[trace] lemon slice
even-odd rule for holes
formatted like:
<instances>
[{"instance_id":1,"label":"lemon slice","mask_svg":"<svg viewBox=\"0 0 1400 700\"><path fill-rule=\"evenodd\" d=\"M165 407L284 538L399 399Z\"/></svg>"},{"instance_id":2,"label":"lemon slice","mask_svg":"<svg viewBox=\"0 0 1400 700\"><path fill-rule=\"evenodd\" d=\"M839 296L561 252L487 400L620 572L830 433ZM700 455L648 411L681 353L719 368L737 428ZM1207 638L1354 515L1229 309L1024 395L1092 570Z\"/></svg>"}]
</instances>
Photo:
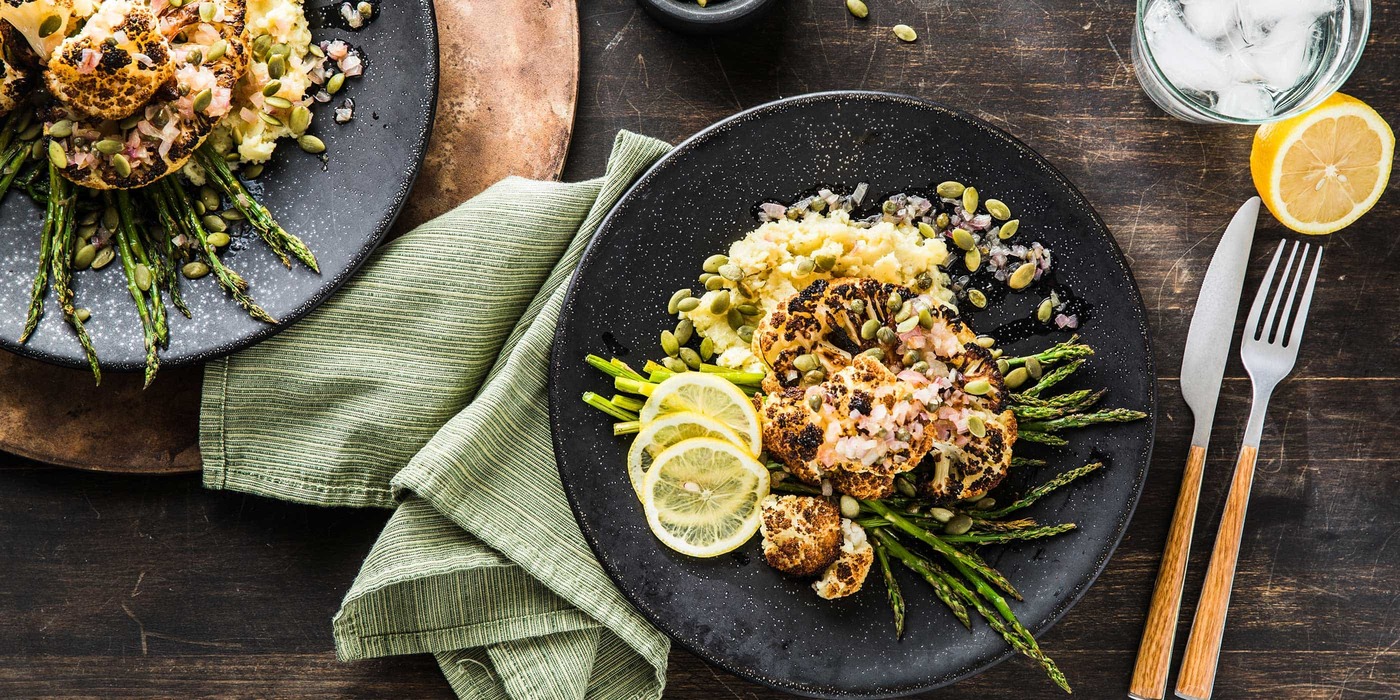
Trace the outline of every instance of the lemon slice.
<instances>
[{"instance_id":1,"label":"lemon slice","mask_svg":"<svg viewBox=\"0 0 1400 700\"><path fill-rule=\"evenodd\" d=\"M640 412L639 419L644 426L663 415L683 411L696 412L719 421L739 436L739 444L752 456L757 456L762 448L759 415L748 397L729 381L708 373L688 372L672 376L658 385Z\"/></svg>"},{"instance_id":2,"label":"lemon slice","mask_svg":"<svg viewBox=\"0 0 1400 700\"><path fill-rule=\"evenodd\" d=\"M760 501L769 494L769 476L766 468L741 448L725 440L701 437L681 441L661 453L643 479L642 500L650 530L665 545L686 555L703 558L713 557L736 549L752 537L760 525Z\"/></svg>"},{"instance_id":3,"label":"lemon slice","mask_svg":"<svg viewBox=\"0 0 1400 700\"><path fill-rule=\"evenodd\" d=\"M1385 190L1391 170L1395 141L1393 131L1376 111L1356 98L1337 93L1315 108L1293 118L1259 127L1251 151L1251 170L1255 186L1271 213L1288 228L1306 234L1328 234L1348 226L1372 207Z\"/></svg>"},{"instance_id":4,"label":"lemon slice","mask_svg":"<svg viewBox=\"0 0 1400 700\"><path fill-rule=\"evenodd\" d=\"M635 491L641 499L643 477L657 457L667 448L686 439L701 437L709 437L724 440L746 449L746 444L728 427L716 420L692 411L682 411L664 415L645 425L634 439L628 453L628 473Z\"/></svg>"}]
</instances>

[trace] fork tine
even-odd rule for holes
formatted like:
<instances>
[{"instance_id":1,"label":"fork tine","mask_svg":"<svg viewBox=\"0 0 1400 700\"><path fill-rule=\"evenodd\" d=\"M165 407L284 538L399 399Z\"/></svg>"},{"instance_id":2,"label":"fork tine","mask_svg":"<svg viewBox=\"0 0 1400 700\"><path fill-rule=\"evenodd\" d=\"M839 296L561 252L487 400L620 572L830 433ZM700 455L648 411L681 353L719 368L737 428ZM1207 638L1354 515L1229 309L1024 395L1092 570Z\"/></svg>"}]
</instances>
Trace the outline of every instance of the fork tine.
<instances>
[{"instance_id":1,"label":"fork tine","mask_svg":"<svg viewBox=\"0 0 1400 700\"><path fill-rule=\"evenodd\" d=\"M1291 335L1285 346L1296 351L1306 324L1316 280L1319 274L1323 251L1320 245L1307 283L1302 295Z\"/></svg>"},{"instance_id":2,"label":"fork tine","mask_svg":"<svg viewBox=\"0 0 1400 700\"><path fill-rule=\"evenodd\" d=\"M1261 282L1250 310L1242 342L1247 342L1255 338L1264 305L1275 273L1287 241L1281 241L1272 262Z\"/></svg>"},{"instance_id":3,"label":"fork tine","mask_svg":"<svg viewBox=\"0 0 1400 700\"><path fill-rule=\"evenodd\" d=\"M1300 244L1295 241L1289 251L1286 264L1281 275L1273 281L1275 285L1273 297L1268 310L1264 326L1257 339L1265 343L1271 343L1276 331L1280 324L1278 312L1297 256Z\"/></svg>"},{"instance_id":4,"label":"fork tine","mask_svg":"<svg viewBox=\"0 0 1400 700\"><path fill-rule=\"evenodd\" d=\"M1303 244L1299 255L1297 268L1293 275L1292 281L1285 299L1285 305L1278 319L1276 331L1268 341L1272 344L1285 345L1290 322L1293 318L1292 312L1297 296L1298 290L1305 275L1307 257L1311 250L1311 244Z\"/></svg>"}]
</instances>

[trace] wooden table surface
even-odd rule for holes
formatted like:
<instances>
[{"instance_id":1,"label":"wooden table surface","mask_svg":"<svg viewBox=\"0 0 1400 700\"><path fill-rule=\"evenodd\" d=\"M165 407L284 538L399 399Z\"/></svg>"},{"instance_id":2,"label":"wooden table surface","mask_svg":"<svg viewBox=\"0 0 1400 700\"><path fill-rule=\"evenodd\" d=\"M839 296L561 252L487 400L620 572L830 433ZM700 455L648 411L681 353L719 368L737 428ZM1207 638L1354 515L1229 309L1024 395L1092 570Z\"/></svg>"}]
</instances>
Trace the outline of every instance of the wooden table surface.
<instances>
[{"instance_id":1,"label":"wooden table surface","mask_svg":"<svg viewBox=\"0 0 1400 700\"><path fill-rule=\"evenodd\" d=\"M1128 256L1150 309L1162 401L1155 461L1132 527L1102 577L1078 606L1041 640L1085 698L1123 698L1189 439L1191 416L1179 396L1177 370L1193 301L1214 243L1236 205L1252 193L1247 164L1251 130L1190 126L1164 117L1140 93L1130 65L1131 3L1120 0L869 0L871 18L859 23L844 13L841 0L790 0L750 31L721 38L683 38L661 30L629 0L581 2L582 71L577 126L566 178L599 175L614 134L621 127L677 141L722 116L782 96L835 88L872 88L916 94L969 110L1016 134L1067 174L1102 214ZM328 622L385 519L382 513L304 507L202 489L196 476L133 478L64 470L0 455L0 697L451 697L433 661L425 656L342 664L335 661ZM1400 458L1393 423L1400 415L1400 201L1393 189L1375 211L1332 240L1297 371L1276 393L1266 428L1215 697L1361 699L1400 696ZM1248 405L1248 379L1233 360L1222 393L1186 594L1188 618L1199 587ZM1346 88L1400 125L1400 12L1394 3L1378 2L1367 54ZM930 697L987 700L1061 697L1036 668L1019 658ZM668 698L768 698L780 695L715 670L680 649L673 653ZM1246 294L1250 294L1282 229L1266 219L1259 230ZM922 39L912 46L895 42L888 28L900 22L915 26Z\"/></svg>"}]
</instances>

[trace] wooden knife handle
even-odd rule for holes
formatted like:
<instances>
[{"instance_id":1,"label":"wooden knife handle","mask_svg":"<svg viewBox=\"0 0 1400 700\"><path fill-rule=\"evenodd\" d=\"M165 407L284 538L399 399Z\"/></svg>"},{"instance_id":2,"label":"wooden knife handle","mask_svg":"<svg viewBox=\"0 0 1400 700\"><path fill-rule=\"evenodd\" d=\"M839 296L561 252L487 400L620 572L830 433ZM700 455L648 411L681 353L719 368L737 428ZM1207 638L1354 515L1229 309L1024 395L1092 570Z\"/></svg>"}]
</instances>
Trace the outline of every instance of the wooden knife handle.
<instances>
[{"instance_id":1,"label":"wooden knife handle","mask_svg":"<svg viewBox=\"0 0 1400 700\"><path fill-rule=\"evenodd\" d=\"M1141 700L1161 700L1165 695L1187 564L1191 545L1206 452L1204 447L1192 445L1189 454L1160 566L1129 690L1130 696Z\"/></svg>"},{"instance_id":2,"label":"wooden knife handle","mask_svg":"<svg viewBox=\"0 0 1400 700\"><path fill-rule=\"evenodd\" d=\"M1258 448L1247 444L1242 446L1193 623L1177 684L1176 691L1179 696L1193 700L1207 700L1211 695L1218 664L1219 656L1249 497L1255 469Z\"/></svg>"}]
</instances>

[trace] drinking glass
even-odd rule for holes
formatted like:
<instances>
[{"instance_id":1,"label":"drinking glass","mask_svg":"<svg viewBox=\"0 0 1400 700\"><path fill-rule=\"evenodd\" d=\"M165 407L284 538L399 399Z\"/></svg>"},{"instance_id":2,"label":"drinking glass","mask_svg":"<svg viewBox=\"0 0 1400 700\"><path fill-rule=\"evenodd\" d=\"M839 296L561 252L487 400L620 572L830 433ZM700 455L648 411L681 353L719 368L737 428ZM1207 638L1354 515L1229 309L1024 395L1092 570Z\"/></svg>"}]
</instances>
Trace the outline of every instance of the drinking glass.
<instances>
[{"instance_id":1,"label":"drinking glass","mask_svg":"<svg viewBox=\"0 0 1400 700\"><path fill-rule=\"evenodd\" d=\"M1356 66L1367 40L1371 13L1371 0L1139 0L1131 51L1138 80L1149 97L1168 114L1183 120L1200 123L1258 124L1283 119L1314 107L1340 88Z\"/></svg>"}]
</instances>

